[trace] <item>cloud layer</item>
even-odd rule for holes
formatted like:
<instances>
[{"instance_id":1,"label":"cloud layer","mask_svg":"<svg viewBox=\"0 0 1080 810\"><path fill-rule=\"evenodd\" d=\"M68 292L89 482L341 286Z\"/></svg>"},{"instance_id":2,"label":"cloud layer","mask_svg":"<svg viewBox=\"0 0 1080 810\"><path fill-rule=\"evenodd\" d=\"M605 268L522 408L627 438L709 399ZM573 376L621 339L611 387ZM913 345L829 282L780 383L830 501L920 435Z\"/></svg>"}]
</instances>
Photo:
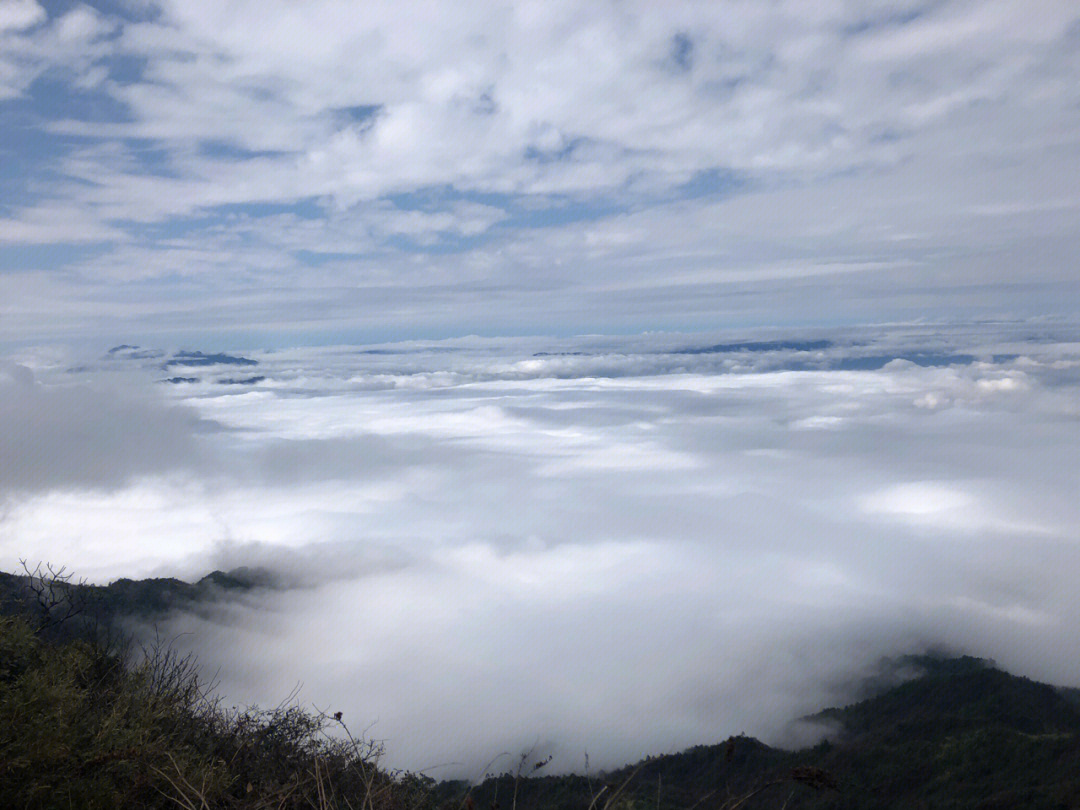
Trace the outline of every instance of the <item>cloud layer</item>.
<instances>
[{"instance_id":1,"label":"cloud layer","mask_svg":"<svg viewBox=\"0 0 1080 810\"><path fill-rule=\"evenodd\" d=\"M42 475L31 489L3 480L9 502L1 551L9 568L18 556L38 555L97 578L165 573L198 576L215 566L258 565L280 571L289 587L231 604L216 618L176 616L164 632L193 644L232 701L275 703L302 682L302 696L387 739L392 764L420 768L449 763L436 774L475 776L491 756L540 744L564 770L581 767L584 750L598 767L747 731L782 743L793 717L850 696L850 683L884 656L939 645L997 659L1014 671L1062 683L1075 681L1078 643L1076 464L1080 357L1074 337L1035 323L941 330L922 327L753 336L659 335L622 338L468 340L248 353L264 380L249 386L221 385L235 365L198 366L198 382L165 383L167 355L129 348L74 372L63 355L23 353L8 385L6 419L32 447L59 431L50 407L73 418L64 435L82 476ZM165 453L140 445L142 432L164 433ZM75 397L112 387L127 394ZM112 450L130 433L135 449Z\"/></svg>"}]
</instances>

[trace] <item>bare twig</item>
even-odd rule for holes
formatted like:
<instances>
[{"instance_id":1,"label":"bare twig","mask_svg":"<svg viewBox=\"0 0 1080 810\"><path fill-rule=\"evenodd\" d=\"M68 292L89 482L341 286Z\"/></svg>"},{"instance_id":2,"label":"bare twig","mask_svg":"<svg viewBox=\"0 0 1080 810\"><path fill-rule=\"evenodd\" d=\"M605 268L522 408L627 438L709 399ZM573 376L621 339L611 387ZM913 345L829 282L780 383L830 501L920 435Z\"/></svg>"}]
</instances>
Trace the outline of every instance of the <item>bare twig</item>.
<instances>
[{"instance_id":1,"label":"bare twig","mask_svg":"<svg viewBox=\"0 0 1080 810\"><path fill-rule=\"evenodd\" d=\"M57 569L50 563L38 563L34 568L30 567L27 560L23 558L20 563L25 573L27 588L33 596L41 615L39 626L34 631L37 635L49 628L58 626L83 613L85 609L85 602L76 589L86 584L84 579L72 583L72 575L64 565Z\"/></svg>"}]
</instances>

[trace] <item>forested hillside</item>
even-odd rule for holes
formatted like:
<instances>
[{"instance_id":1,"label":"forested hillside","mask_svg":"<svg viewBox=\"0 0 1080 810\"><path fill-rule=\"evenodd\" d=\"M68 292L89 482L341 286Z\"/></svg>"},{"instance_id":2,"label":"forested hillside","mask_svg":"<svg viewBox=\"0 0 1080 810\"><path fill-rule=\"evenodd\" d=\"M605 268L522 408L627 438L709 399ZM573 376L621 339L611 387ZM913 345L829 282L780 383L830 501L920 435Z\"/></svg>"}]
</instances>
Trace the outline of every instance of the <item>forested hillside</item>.
<instances>
[{"instance_id":1,"label":"forested hillside","mask_svg":"<svg viewBox=\"0 0 1080 810\"><path fill-rule=\"evenodd\" d=\"M1080 808L1080 701L1077 693L1011 675L980 659L912 656L901 663L918 676L848 706L827 709L809 719L834 732L812 748L785 752L744 736L657 757L607 773L545 776L550 763L522 754L509 771L476 784L436 781L424 775L389 772L379 766L379 746L354 738L339 714L314 714L288 702L270 711L226 709L200 677L195 663L159 648L134 652L114 627L124 615L159 616L170 610L191 609L270 582L254 572L215 573L195 584L171 580L122 581L106 587L89 587L54 578L3 575L0 584L0 770L0 806L24 808L184 807L189 808L422 808L504 810L650 808L684 810L691 808Z\"/></svg>"}]
</instances>

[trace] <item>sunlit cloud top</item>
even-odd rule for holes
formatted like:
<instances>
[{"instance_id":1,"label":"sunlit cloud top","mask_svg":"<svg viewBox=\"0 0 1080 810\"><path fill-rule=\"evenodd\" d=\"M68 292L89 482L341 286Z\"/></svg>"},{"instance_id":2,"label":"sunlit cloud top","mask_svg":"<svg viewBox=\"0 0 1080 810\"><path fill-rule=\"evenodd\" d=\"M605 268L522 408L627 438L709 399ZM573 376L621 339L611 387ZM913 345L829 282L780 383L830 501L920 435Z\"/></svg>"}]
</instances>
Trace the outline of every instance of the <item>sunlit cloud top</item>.
<instances>
[{"instance_id":1,"label":"sunlit cloud top","mask_svg":"<svg viewBox=\"0 0 1080 810\"><path fill-rule=\"evenodd\" d=\"M724 3L428 3L120 1L93 4L6 0L0 4L0 341L218 332L267 343L516 332L569 333L826 321L1063 315L1076 309L1080 149L1080 8L1066 2Z\"/></svg>"}]
</instances>

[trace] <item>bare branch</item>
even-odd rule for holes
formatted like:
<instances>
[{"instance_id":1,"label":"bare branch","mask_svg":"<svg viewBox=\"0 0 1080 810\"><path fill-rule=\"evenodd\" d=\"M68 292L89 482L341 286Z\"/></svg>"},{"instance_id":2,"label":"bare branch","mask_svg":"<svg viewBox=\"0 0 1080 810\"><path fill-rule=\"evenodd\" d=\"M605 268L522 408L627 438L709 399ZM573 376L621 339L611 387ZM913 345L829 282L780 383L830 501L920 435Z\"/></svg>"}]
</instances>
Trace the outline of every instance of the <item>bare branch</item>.
<instances>
[{"instance_id":1,"label":"bare branch","mask_svg":"<svg viewBox=\"0 0 1080 810\"><path fill-rule=\"evenodd\" d=\"M86 601L81 590L86 583L84 578L72 583L72 575L64 565L56 569L51 563L39 563L31 569L26 558L21 558L20 563L25 574L25 585L32 597L39 614L39 620L34 632L38 634L63 624L84 613L86 606Z\"/></svg>"}]
</instances>

